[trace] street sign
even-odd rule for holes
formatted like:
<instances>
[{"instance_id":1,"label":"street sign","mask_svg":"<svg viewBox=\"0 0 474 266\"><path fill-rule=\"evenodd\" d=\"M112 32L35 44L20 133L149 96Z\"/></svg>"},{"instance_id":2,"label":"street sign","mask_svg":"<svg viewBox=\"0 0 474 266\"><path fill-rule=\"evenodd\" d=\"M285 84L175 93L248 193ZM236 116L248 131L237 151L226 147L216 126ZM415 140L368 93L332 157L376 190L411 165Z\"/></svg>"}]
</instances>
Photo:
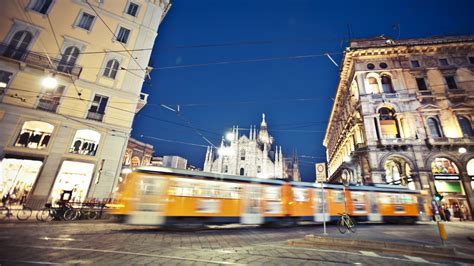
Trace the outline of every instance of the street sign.
<instances>
[{"instance_id":1,"label":"street sign","mask_svg":"<svg viewBox=\"0 0 474 266\"><path fill-rule=\"evenodd\" d=\"M317 163L315 164L316 172L316 182L325 182L327 181L326 170L326 164L324 163Z\"/></svg>"}]
</instances>

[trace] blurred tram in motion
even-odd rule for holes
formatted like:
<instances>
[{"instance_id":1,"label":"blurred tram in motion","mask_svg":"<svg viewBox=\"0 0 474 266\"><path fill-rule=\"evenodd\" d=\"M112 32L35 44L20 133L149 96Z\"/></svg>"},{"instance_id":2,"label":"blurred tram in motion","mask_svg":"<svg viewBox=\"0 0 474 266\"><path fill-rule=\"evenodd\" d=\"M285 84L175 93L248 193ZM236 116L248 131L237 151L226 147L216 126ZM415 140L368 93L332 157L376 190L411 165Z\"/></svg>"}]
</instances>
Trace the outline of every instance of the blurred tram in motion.
<instances>
[{"instance_id":1,"label":"blurred tram in motion","mask_svg":"<svg viewBox=\"0 0 474 266\"><path fill-rule=\"evenodd\" d=\"M350 186L344 191L342 185L325 184L324 197L326 216L323 213L321 185L312 183L246 177L150 166L138 168L127 176L120 186L118 199L120 208L113 213L129 224L170 226L192 224L227 224L234 223L262 225L295 225L300 221L322 222L324 217L329 221L335 221L345 210L345 203L349 215L358 221L389 222L394 223L413 223L431 216L430 203L428 196L418 191L409 190L399 186Z\"/></svg>"}]
</instances>

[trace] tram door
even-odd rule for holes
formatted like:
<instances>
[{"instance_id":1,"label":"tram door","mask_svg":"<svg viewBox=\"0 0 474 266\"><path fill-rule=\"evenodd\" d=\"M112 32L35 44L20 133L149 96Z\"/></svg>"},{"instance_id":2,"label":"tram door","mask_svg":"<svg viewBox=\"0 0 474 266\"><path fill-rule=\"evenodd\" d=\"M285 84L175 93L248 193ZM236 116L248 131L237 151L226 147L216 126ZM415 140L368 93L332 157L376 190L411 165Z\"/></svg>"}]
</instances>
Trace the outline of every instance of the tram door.
<instances>
[{"instance_id":1,"label":"tram door","mask_svg":"<svg viewBox=\"0 0 474 266\"><path fill-rule=\"evenodd\" d=\"M326 189L324 192L324 197L321 189L314 189L313 191L314 221L317 222L323 222L324 220L329 221L330 219L330 214L328 208L328 202L327 204L328 199L327 194L328 194ZM323 207L323 196L324 198L324 208ZM323 208L325 213L325 216L323 212Z\"/></svg>"},{"instance_id":2,"label":"tram door","mask_svg":"<svg viewBox=\"0 0 474 266\"><path fill-rule=\"evenodd\" d=\"M156 177L144 177L137 180L135 200L132 204L132 208L128 220L128 224L147 225L160 225L164 224L165 220L164 214L166 201L166 197L167 179Z\"/></svg>"},{"instance_id":3,"label":"tram door","mask_svg":"<svg viewBox=\"0 0 474 266\"><path fill-rule=\"evenodd\" d=\"M379 202L377 193L373 192L369 192L368 195L369 210L369 214L368 217L369 221L382 221L382 217L380 213Z\"/></svg>"},{"instance_id":4,"label":"tram door","mask_svg":"<svg viewBox=\"0 0 474 266\"><path fill-rule=\"evenodd\" d=\"M242 199L242 203L241 218L240 220L241 224L263 224L262 207L262 186L255 184L248 184L243 187Z\"/></svg>"}]
</instances>

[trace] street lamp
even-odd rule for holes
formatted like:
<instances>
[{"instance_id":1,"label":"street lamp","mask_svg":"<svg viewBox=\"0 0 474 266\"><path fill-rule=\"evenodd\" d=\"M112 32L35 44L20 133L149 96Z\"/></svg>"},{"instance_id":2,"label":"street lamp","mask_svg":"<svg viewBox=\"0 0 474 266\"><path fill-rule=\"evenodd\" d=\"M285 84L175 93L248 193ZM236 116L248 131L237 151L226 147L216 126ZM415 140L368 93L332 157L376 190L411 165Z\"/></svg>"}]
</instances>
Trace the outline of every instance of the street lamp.
<instances>
[{"instance_id":1,"label":"street lamp","mask_svg":"<svg viewBox=\"0 0 474 266\"><path fill-rule=\"evenodd\" d=\"M459 153L462 154L466 153L467 151L467 149L463 147L460 147L458 150Z\"/></svg>"},{"instance_id":2,"label":"street lamp","mask_svg":"<svg viewBox=\"0 0 474 266\"><path fill-rule=\"evenodd\" d=\"M57 87L57 82L56 78L55 78L51 76L47 76L49 77L45 77L42 81L42 86L47 89L53 89Z\"/></svg>"},{"instance_id":3,"label":"street lamp","mask_svg":"<svg viewBox=\"0 0 474 266\"><path fill-rule=\"evenodd\" d=\"M4 82L0 82L0 88L6 88L7 87L7 83Z\"/></svg>"},{"instance_id":4,"label":"street lamp","mask_svg":"<svg viewBox=\"0 0 474 266\"><path fill-rule=\"evenodd\" d=\"M351 157L349 156L344 156L343 159L344 162L351 162Z\"/></svg>"},{"instance_id":5,"label":"street lamp","mask_svg":"<svg viewBox=\"0 0 474 266\"><path fill-rule=\"evenodd\" d=\"M234 139L234 135L233 132L229 132L226 134L226 138L228 141L232 141Z\"/></svg>"}]
</instances>

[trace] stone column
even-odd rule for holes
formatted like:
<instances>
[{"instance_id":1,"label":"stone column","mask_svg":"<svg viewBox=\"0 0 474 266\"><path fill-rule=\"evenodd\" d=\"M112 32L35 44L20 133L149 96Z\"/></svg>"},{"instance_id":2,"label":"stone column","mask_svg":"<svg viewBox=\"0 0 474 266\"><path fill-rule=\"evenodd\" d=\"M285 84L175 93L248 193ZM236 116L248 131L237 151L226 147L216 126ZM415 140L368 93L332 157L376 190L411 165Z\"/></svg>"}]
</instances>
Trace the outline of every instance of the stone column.
<instances>
[{"instance_id":1,"label":"stone column","mask_svg":"<svg viewBox=\"0 0 474 266\"><path fill-rule=\"evenodd\" d=\"M462 171L462 172L460 175L460 176L464 191L466 195L467 200L469 209L470 209L470 214L469 219L474 219L473 215L474 209L474 199L473 190L471 184L471 178L468 174L467 171Z\"/></svg>"}]
</instances>

